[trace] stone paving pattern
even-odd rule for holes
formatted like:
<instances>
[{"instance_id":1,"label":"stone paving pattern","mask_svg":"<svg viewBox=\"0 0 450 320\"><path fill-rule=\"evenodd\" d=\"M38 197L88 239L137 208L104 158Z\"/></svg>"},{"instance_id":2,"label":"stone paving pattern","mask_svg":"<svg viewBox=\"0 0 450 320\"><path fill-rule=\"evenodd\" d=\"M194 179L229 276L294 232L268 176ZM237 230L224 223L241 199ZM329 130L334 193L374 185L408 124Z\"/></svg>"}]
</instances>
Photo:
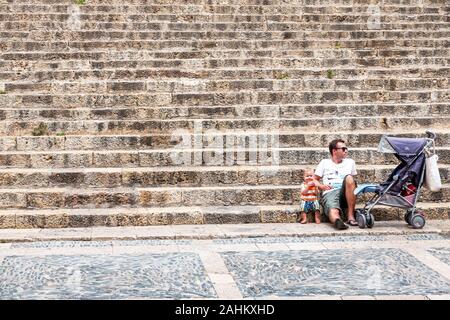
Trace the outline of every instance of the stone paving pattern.
<instances>
[{"instance_id":1,"label":"stone paving pattern","mask_svg":"<svg viewBox=\"0 0 450 320\"><path fill-rule=\"evenodd\" d=\"M430 234L412 234L414 235L409 235L405 237L409 240L438 240L449 239L450 237L449 235Z\"/></svg>"},{"instance_id":2,"label":"stone paving pattern","mask_svg":"<svg viewBox=\"0 0 450 320\"><path fill-rule=\"evenodd\" d=\"M231 271L245 297L264 296L272 295L283 296L316 295L373 295L404 294L445 294L450 292L450 282L406 253L396 249L349 250L342 250L306 252L297 251L279 252L247 252L243 253L227 252L222 254L228 267Z\"/></svg>"},{"instance_id":3,"label":"stone paving pattern","mask_svg":"<svg viewBox=\"0 0 450 320\"><path fill-rule=\"evenodd\" d=\"M347 242L370 241L384 241L386 237L380 236L344 236L320 237L316 236L302 237L269 237L247 238L223 239L219 239L213 240L214 243L221 244L228 244L259 243L287 243L285 242L293 243L316 242Z\"/></svg>"},{"instance_id":4,"label":"stone paving pattern","mask_svg":"<svg viewBox=\"0 0 450 320\"><path fill-rule=\"evenodd\" d=\"M432 255L433 255L450 266L450 248L432 248L428 250Z\"/></svg>"},{"instance_id":5,"label":"stone paving pattern","mask_svg":"<svg viewBox=\"0 0 450 320\"><path fill-rule=\"evenodd\" d=\"M83 255L75 256L53 255L41 257L37 256L13 256L5 258L0 266L0 298L5 299L111 299L138 298L180 298L217 297L211 282L206 275L197 255L190 253L173 253L169 254L121 255Z\"/></svg>"},{"instance_id":6,"label":"stone paving pattern","mask_svg":"<svg viewBox=\"0 0 450 320\"><path fill-rule=\"evenodd\" d=\"M173 226L166 226L166 234L159 227L151 234L148 227L142 230L131 228L79 230L60 232L61 238L53 241L7 242L4 232L0 249L0 299L287 299L447 299L450 295L450 240L447 221L436 221L433 226L428 225L425 230L408 229L405 225L401 228L393 222L372 230L353 228L337 235L327 224L305 226L282 224L275 227L270 225L229 225L227 230L213 232L209 229L209 238L197 239L191 237L203 230L203 235L208 235L203 226L181 226L175 231ZM130 240L145 229L147 237L174 234L172 239L142 239ZM95 236L89 241L65 241L64 237L80 236L87 232ZM115 238L102 240L106 231ZM227 239L224 234L234 237Z\"/></svg>"},{"instance_id":7,"label":"stone paving pattern","mask_svg":"<svg viewBox=\"0 0 450 320\"><path fill-rule=\"evenodd\" d=\"M15 243L10 246L13 248L51 248L84 247L93 247L120 246L154 245L153 246L157 245L180 244L188 245L192 242L188 240L119 240L115 241L47 241L24 243Z\"/></svg>"}]
</instances>

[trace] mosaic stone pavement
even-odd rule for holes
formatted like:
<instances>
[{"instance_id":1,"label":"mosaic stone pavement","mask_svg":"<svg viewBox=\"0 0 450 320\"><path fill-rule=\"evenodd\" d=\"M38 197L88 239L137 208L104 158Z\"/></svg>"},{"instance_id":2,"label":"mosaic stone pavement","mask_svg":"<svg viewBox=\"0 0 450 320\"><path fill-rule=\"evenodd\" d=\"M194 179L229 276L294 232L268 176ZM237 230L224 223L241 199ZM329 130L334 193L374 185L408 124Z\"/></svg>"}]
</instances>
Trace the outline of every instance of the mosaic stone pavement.
<instances>
[{"instance_id":1,"label":"mosaic stone pavement","mask_svg":"<svg viewBox=\"0 0 450 320\"><path fill-rule=\"evenodd\" d=\"M361 235L257 237L203 240L130 240L90 241L53 241L10 243L0 244L0 299L278 299L323 298L344 299L349 297L370 299L387 298L400 296L429 299L450 297L450 237L434 233L420 233L404 235Z\"/></svg>"},{"instance_id":2,"label":"mosaic stone pavement","mask_svg":"<svg viewBox=\"0 0 450 320\"><path fill-rule=\"evenodd\" d=\"M353 236L328 236L324 237L314 236L292 237L265 237L243 238L222 239L218 239L214 240L214 243L221 244L234 244L257 243L302 243L307 242L311 243L318 242L348 242L371 241L384 241L385 237L380 235L378 236L372 235L362 236L357 235ZM410 240L416 240L415 238Z\"/></svg>"},{"instance_id":3,"label":"mosaic stone pavement","mask_svg":"<svg viewBox=\"0 0 450 320\"><path fill-rule=\"evenodd\" d=\"M222 254L228 267L231 271L245 297L274 295L285 296L312 295L341 295L344 291L346 295L387 295L394 291L398 294L409 294L413 292L420 295L427 294L445 294L450 292L450 282L418 261L410 255L398 249L360 249L354 250L345 249L337 251L319 250L312 255L308 252L271 252L267 253L257 252L244 253L228 252ZM267 277L260 276L266 274L272 274Z\"/></svg>"},{"instance_id":4,"label":"mosaic stone pavement","mask_svg":"<svg viewBox=\"0 0 450 320\"><path fill-rule=\"evenodd\" d=\"M427 250L429 252L436 257L450 266L450 248L432 248Z\"/></svg>"},{"instance_id":5,"label":"mosaic stone pavement","mask_svg":"<svg viewBox=\"0 0 450 320\"><path fill-rule=\"evenodd\" d=\"M65 248L88 247L107 247L115 245L116 246L130 246L147 245L151 246L160 245L168 245L179 244L188 245L193 241L187 240L115 240L113 241L40 241L36 242L14 243L10 246L13 248L45 248L49 249L54 248Z\"/></svg>"},{"instance_id":6,"label":"mosaic stone pavement","mask_svg":"<svg viewBox=\"0 0 450 320\"><path fill-rule=\"evenodd\" d=\"M55 299L122 299L131 297L136 298L182 298L205 297L217 297L211 282L206 276L200 260L197 255L190 253L173 253L169 254L109 255L89 255L69 256L59 255L37 256L13 256L5 258L0 267L0 298Z\"/></svg>"}]
</instances>

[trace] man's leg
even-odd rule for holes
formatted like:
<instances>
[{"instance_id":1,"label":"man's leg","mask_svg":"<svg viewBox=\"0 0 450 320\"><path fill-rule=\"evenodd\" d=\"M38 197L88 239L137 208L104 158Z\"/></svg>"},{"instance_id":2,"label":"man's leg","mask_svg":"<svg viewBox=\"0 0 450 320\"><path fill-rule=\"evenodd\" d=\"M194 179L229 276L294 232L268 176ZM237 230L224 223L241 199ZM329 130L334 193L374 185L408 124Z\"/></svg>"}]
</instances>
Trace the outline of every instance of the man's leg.
<instances>
[{"instance_id":1,"label":"man's leg","mask_svg":"<svg viewBox=\"0 0 450 320\"><path fill-rule=\"evenodd\" d=\"M331 223L334 224L337 219L341 219L340 214L340 210L336 208L331 208L333 209L329 209L329 213L328 217Z\"/></svg>"},{"instance_id":2,"label":"man's leg","mask_svg":"<svg viewBox=\"0 0 450 320\"><path fill-rule=\"evenodd\" d=\"M356 182L352 175L347 175L344 180L345 186L345 197L347 202L348 210L348 220L355 220L355 211L356 199L356 195L354 195L354 191L356 188Z\"/></svg>"},{"instance_id":3,"label":"man's leg","mask_svg":"<svg viewBox=\"0 0 450 320\"><path fill-rule=\"evenodd\" d=\"M342 230L349 228L342 220L341 215L340 205L340 201L341 193L339 189L330 192L323 196L321 200L324 210L325 215L327 215L330 221L337 229Z\"/></svg>"},{"instance_id":4,"label":"man's leg","mask_svg":"<svg viewBox=\"0 0 450 320\"><path fill-rule=\"evenodd\" d=\"M334 226L336 228L339 230L344 230L348 228L348 227L342 220L340 214L341 211L340 210L336 208L331 208L333 209L329 209L329 217L330 221Z\"/></svg>"}]
</instances>

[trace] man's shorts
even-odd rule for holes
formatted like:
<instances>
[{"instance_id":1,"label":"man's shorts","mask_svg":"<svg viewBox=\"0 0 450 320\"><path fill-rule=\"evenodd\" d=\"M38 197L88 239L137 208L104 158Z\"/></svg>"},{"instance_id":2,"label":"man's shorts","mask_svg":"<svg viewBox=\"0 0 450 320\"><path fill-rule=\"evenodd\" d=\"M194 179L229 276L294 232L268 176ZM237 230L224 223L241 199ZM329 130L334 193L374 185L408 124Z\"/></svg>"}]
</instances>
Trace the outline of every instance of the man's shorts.
<instances>
[{"instance_id":1,"label":"man's shorts","mask_svg":"<svg viewBox=\"0 0 450 320\"><path fill-rule=\"evenodd\" d=\"M344 188L337 188L339 189L334 189L322 196L320 202L323 207L323 212L328 218L330 210L331 209L335 208L340 210L341 214L343 214L343 211L348 207L347 202L345 197Z\"/></svg>"},{"instance_id":2,"label":"man's shorts","mask_svg":"<svg viewBox=\"0 0 450 320\"><path fill-rule=\"evenodd\" d=\"M341 214L344 215L345 211L348 207L347 201L345 195L345 177L341 188L334 189L321 197L320 203L323 207L323 211L324 215L328 217L330 209L339 209ZM356 185L356 180L355 183Z\"/></svg>"}]
</instances>

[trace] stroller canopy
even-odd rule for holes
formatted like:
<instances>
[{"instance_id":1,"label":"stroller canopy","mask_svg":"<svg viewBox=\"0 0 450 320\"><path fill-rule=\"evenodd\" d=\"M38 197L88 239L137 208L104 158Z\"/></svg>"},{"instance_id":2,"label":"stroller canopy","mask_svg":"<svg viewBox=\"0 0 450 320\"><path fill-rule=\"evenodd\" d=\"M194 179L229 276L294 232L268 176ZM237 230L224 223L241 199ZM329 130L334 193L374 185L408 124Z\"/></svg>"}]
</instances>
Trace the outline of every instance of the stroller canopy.
<instances>
[{"instance_id":1,"label":"stroller canopy","mask_svg":"<svg viewBox=\"0 0 450 320\"><path fill-rule=\"evenodd\" d=\"M427 140L423 138L417 138L419 139L411 138L405 138L391 137L383 135L380 141L378 148L378 152L387 153L394 153L400 156L404 156L408 157L418 155L425 146L427 142Z\"/></svg>"},{"instance_id":2,"label":"stroller canopy","mask_svg":"<svg viewBox=\"0 0 450 320\"><path fill-rule=\"evenodd\" d=\"M379 144L378 151L384 153L393 153L401 162L393 171L386 182L380 185L383 186L387 186L393 181L393 177L397 175L399 180L393 185L392 191L399 192L406 181L410 181L417 187L419 187L420 177L425 164L425 155L423 151L427 143L426 138L400 138L396 137L382 136Z\"/></svg>"}]
</instances>

